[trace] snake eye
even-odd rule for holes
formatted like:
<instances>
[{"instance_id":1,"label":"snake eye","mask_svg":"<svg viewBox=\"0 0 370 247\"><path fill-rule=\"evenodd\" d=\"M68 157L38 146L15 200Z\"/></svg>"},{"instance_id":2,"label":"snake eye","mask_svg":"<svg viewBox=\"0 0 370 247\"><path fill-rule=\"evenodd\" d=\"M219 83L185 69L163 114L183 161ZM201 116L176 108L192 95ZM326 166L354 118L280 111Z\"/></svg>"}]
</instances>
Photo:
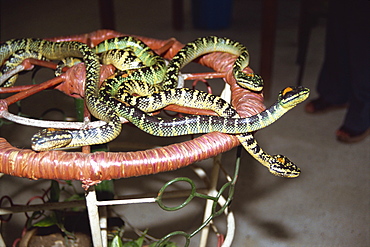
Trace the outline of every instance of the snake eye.
<instances>
[{"instance_id":1,"label":"snake eye","mask_svg":"<svg viewBox=\"0 0 370 247\"><path fill-rule=\"evenodd\" d=\"M295 97L296 99L297 93L297 89L292 87L286 87L286 88L282 90L279 94L279 100L283 103L291 102Z\"/></svg>"},{"instance_id":2,"label":"snake eye","mask_svg":"<svg viewBox=\"0 0 370 247\"><path fill-rule=\"evenodd\" d=\"M294 89L291 87L287 87L283 90L282 95L282 96L287 97L288 97L294 94Z\"/></svg>"}]
</instances>

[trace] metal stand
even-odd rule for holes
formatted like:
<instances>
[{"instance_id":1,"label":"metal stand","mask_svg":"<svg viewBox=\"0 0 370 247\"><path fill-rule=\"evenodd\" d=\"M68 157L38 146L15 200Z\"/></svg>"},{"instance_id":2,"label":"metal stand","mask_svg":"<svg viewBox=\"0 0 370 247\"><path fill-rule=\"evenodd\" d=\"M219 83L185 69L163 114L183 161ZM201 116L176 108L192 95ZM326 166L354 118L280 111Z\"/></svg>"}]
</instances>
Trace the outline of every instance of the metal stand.
<instances>
[{"instance_id":1,"label":"metal stand","mask_svg":"<svg viewBox=\"0 0 370 247\"><path fill-rule=\"evenodd\" d=\"M90 187L86 193L86 204L88 211L92 237L94 247L107 247L107 230L106 232L107 224L107 210L106 206L142 203L152 203L156 202L156 198L149 198L128 199L120 200L98 201L97 198L94 186ZM214 158L214 163L211 174L210 181L210 185L207 189L207 195L214 197L218 194L216 189L218 178L219 180L220 160L221 155L219 155ZM227 219L227 227L228 231L223 244L222 247L227 247L231 246L235 231L235 222L233 213L227 210L225 212ZM206 247L210 228L210 224L203 228L199 247ZM212 208L212 201L207 199L204 215L204 221L210 217ZM171 195L173 197L184 197L184 191L178 191ZM222 196L218 202L221 207L225 205L226 201ZM101 206L100 210L97 208Z\"/></svg>"},{"instance_id":2,"label":"metal stand","mask_svg":"<svg viewBox=\"0 0 370 247\"><path fill-rule=\"evenodd\" d=\"M0 138L0 154L3 158L0 164L0 172L14 176L36 179L47 179L78 180L83 182L86 189L86 201L64 202L25 206L11 204L11 207L0 207L0 216L20 212L60 209L81 206L87 207L94 246L107 246L107 206L140 203L157 203L163 210L174 211L186 206L189 201L196 197L207 200L205 208L203 223L199 228L190 234L179 231L168 234L157 243L166 241L176 235L184 236L187 242L186 247L194 235L202 231L200 246L206 246L210 229L216 230L211 221L221 214L226 214L227 226L227 233L222 246L226 247L231 245L235 229L234 215L227 210L233 196L237 173L237 168L233 178L228 177L228 181L217 191L216 187L220 169L220 157L217 157L211 173L210 184L206 189L195 189L195 185L192 180L185 178L174 179L164 185L158 194L140 198L105 201L98 201L96 195L94 184L107 180L139 176L168 171L181 168L200 160L206 159L227 151L239 145L237 137L214 132L206 134L189 141L164 147L135 152L104 153L76 152L69 152L59 151L58 156L54 156L54 152L37 153L31 150L21 150L14 147L3 138ZM216 72L208 73L183 74L181 78L185 80L201 80L215 78L223 78L231 88L227 90L236 99L235 108L241 116L250 116L263 110L263 96L238 87L231 73L231 66L236 58L230 54L212 53L202 57L198 62L203 65L212 68ZM7 89L2 89L1 93L16 93L0 102L0 117L16 123L46 128L51 127L56 129L56 123L31 119L15 115L8 112L8 106L48 88L55 87L69 95L83 95L76 85L83 85L83 81L77 77L79 69L77 64L60 76L34 86L18 87ZM48 39L52 41L74 40L92 45L101 41L105 38L122 36L123 34L110 30L100 30L87 34L64 37L57 37ZM182 47L181 43L173 39L165 40L159 40L143 37L139 38L169 59ZM37 65L55 69L56 65L46 61L31 60L21 64L19 70L15 70L2 77L4 80L10 76L24 70L28 70L30 66ZM164 194L165 188L178 181L188 182L192 186L191 194L187 191L178 191ZM172 208L166 207L161 200L168 194L172 197L188 197L184 203L178 207ZM179 112L207 115L215 113L198 109L191 110L167 108ZM75 129L80 129L81 123L85 128L87 123L77 122L68 128ZM84 168L77 172L64 172L71 168ZM96 127L105 122L91 122L91 127ZM225 199L221 194L229 189L229 196ZM96 159L104 166L94 167ZM61 128L65 128L68 123L63 121ZM124 160L125 162L118 164L114 160ZM106 72L112 74L108 67L104 67ZM245 72L252 73L251 68L246 68ZM152 157L157 157L158 162L153 162ZM31 157L34 162L27 163ZM0 237L0 245L4 241Z\"/></svg>"},{"instance_id":3,"label":"metal stand","mask_svg":"<svg viewBox=\"0 0 370 247\"><path fill-rule=\"evenodd\" d=\"M21 205L13 205L10 207L0 207L0 215L6 215L15 213L45 210L50 210L86 206L87 208L91 231L91 234L94 247L108 247L107 226L108 206L132 204L145 203L158 203L158 197L148 195L141 198L116 200L98 201L94 185L88 188L85 194L85 201L60 202L56 203L37 204L25 206ZM205 247L207 244L210 228L211 220L209 220L214 212L212 212L213 204L216 200L211 198L217 198L217 203L222 207L226 206L227 200L221 196L217 196L218 192L216 187L219 178L221 154L214 158L213 167L211 173L208 188L204 189L198 189L196 193L201 193L205 199L210 199L206 203L203 222L208 222L201 230L200 247ZM222 247L227 247L231 246L235 231L235 227L234 214L226 209L222 212L226 214L227 226L227 233ZM170 195L163 195L163 197L179 198L189 196L189 191L180 191L171 192ZM206 180L205 173L201 168L197 168L196 174ZM5 244L0 233L0 247L5 246ZM190 234L185 234L189 239L198 232L198 230ZM218 235L217 228L213 226L213 227ZM232 181L229 177L228 181Z\"/></svg>"}]
</instances>

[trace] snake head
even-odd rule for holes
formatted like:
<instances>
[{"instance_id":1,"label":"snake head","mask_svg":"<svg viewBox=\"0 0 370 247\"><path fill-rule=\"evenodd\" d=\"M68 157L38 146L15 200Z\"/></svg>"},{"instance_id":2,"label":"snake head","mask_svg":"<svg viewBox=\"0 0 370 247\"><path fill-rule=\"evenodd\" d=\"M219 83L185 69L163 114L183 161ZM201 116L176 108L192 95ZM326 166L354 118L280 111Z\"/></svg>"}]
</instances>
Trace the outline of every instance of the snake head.
<instances>
[{"instance_id":1,"label":"snake head","mask_svg":"<svg viewBox=\"0 0 370 247\"><path fill-rule=\"evenodd\" d=\"M281 177L290 178L294 178L299 176L301 171L299 167L298 167L291 161L286 157L282 155L278 154L279 155L273 155L273 158L270 164L269 170L273 175Z\"/></svg>"},{"instance_id":2,"label":"snake head","mask_svg":"<svg viewBox=\"0 0 370 247\"><path fill-rule=\"evenodd\" d=\"M58 129L48 128L49 129L44 129L40 131L33 136L31 140L32 144L32 149L36 151L46 151L67 146L72 140L72 134L67 130L62 130Z\"/></svg>"},{"instance_id":3,"label":"snake head","mask_svg":"<svg viewBox=\"0 0 370 247\"><path fill-rule=\"evenodd\" d=\"M240 87L245 88L249 90L259 92L263 90L263 80L261 76L257 74L251 73L246 73L239 71L240 72L236 72L236 79L237 83Z\"/></svg>"},{"instance_id":4,"label":"snake head","mask_svg":"<svg viewBox=\"0 0 370 247\"><path fill-rule=\"evenodd\" d=\"M298 87L287 87L281 91L280 92L278 97L278 101L281 106L287 109L290 109L294 107L308 98L310 91L309 89L301 86L296 86Z\"/></svg>"}]
</instances>

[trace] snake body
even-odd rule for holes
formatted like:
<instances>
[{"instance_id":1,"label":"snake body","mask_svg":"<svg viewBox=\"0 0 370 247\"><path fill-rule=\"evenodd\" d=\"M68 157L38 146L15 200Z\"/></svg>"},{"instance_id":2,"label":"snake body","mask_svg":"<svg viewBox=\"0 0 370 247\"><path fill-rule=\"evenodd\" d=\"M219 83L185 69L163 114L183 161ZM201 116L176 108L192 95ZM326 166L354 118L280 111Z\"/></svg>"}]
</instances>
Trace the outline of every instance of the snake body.
<instances>
[{"instance_id":1,"label":"snake body","mask_svg":"<svg viewBox=\"0 0 370 247\"><path fill-rule=\"evenodd\" d=\"M184 46L170 61L167 67L163 58L158 55L142 42L138 39L130 36L124 36L105 40L92 49L98 54L115 49L123 49L130 47L139 59L145 63L148 67L140 69L131 69L118 72L115 76L115 85L118 86L129 80L137 80L151 84L160 84L162 90L165 90L177 87L178 76L181 69L196 58L208 53L215 52L224 52L232 54L237 57L233 65L233 74L238 84L243 87L253 91L261 91L263 88L263 80L259 75L242 72L249 64L249 54L247 48L240 43L227 38L212 36L198 38Z\"/></svg>"},{"instance_id":2,"label":"snake body","mask_svg":"<svg viewBox=\"0 0 370 247\"><path fill-rule=\"evenodd\" d=\"M167 119L151 116L141 111L139 111L134 107L129 107L113 99L107 99L107 101L113 100L119 115L125 118L143 130L153 135L162 136L177 136L191 134L207 133L216 131L218 132L232 134L238 134L256 131L266 127L274 122L299 103L308 97L308 89L301 87L292 88L288 87L279 93L278 101L261 113L245 118L202 115L187 116L179 118Z\"/></svg>"},{"instance_id":3,"label":"snake body","mask_svg":"<svg viewBox=\"0 0 370 247\"><path fill-rule=\"evenodd\" d=\"M114 98L105 98L109 105L114 105L118 115L125 118L144 131L153 135L160 136L175 136L191 134L209 133L214 131L231 134L238 134L255 131L263 128L269 125L278 119L288 111L307 98L309 93L309 89L302 87L293 88L289 87L279 93L278 101L266 110L258 114L245 118L238 118L217 116L201 115L192 115L179 118L168 119L164 119L150 115L142 111L135 107L126 104ZM49 149L49 140L44 139L44 131L40 135L35 135L32 140L33 144L33 149L38 150L43 150L45 143ZM81 138L81 129L74 131L68 131L71 137L70 142L67 146L73 146L73 140Z\"/></svg>"},{"instance_id":4,"label":"snake body","mask_svg":"<svg viewBox=\"0 0 370 247\"><path fill-rule=\"evenodd\" d=\"M112 49L107 51L100 54L100 59L102 64L112 64L118 69L122 71L130 69L137 69L142 68L146 66L141 59L138 58L135 53L131 48L127 48L125 49Z\"/></svg>"},{"instance_id":5,"label":"snake body","mask_svg":"<svg viewBox=\"0 0 370 247\"><path fill-rule=\"evenodd\" d=\"M98 71L96 58L91 54L82 54L83 60L87 65L87 73L85 87L85 97L86 103L91 113L96 117L107 122L107 124L97 129L80 130L69 143L68 146L73 146L90 145L108 142L112 140L120 133L121 127L119 122L119 118L115 111L99 98L97 97L99 90L97 84L97 79ZM157 81L161 82L165 72L163 68L165 66L163 58L157 55L143 43L131 37L122 37L104 41L94 49L94 53L101 53L113 49L122 49L130 47L140 60L145 61L146 67L142 69L133 69L124 71L125 77L120 72L117 76L122 80L124 78L136 79L142 81ZM195 52L193 56L198 56L215 50L214 42L219 41L221 45L218 51L224 51L224 46L235 53L235 48L238 43L232 42L223 42L216 37L198 39L192 43L197 43L199 49L197 51L194 46L189 45L184 47L173 60L172 65L169 66L166 76L162 84L164 88L171 87L176 84L177 78L174 78L174 71L179 71L171 68L181 67L185 64L189 63L194 57L189 60L185 59L184 53L188 52L192 52L191 46ZM40 53L51 59L55 59L67 56L81 56L81 49L87 46L75 41L76 47L69 48L70 52L66 52L69 42L58 42L38 41L26 39L20 41L27 44L22 46L17 45L17 41L6 42L9 53L13 52L18 49L26 48ZM240 61L235 62L237 68L242 69L240 66L246 66L248 62L248 51L241 46L241 50L236 53L240 55ZM70 138L55 132L55 139L58 141ZM201 127L202 130L191 131L194 133L199 131L203 133L214 128ZM207 47L213 44L212 49L203 49L203 47ZM43 149L37 149L37 145L33 144L35 150L45 150ZM62 147L59 145L48 147L51 148ZM57 143L55 140L49 143ZM224 129L223 132L228 131L228 129ZM37 138L33 138L35 143ZM227 125L228 121L224 121ZM95 67L90 64L95 64Z\"/></svg>"},{"instance_id":6,"label":"snake body","mask_svg":"<svg viewBox=\"0 0 370 247\"><path fill-rule=\"evenodd\" d=\"M301 171L300 168L295 165L290 159L283 155L279 154L271 155L265 152L258 144L254 137L251 133L246 133L238 135L238 139L242 145L251 155L254 158L258 161L269 170L270 173L276 176L281 177L290 178L294 178L299 176Z\"/></svg>"},{"instance_id":7,"label":"snake body","mask_svg":"<svg viewBox=\"0 0 370 247\"><path fill-rule=\"evenodd\" d=\"M124 95L118 91L117 95L121 96L119 101L107 94L105 94L104 101L107 101L112 107L116 107L123 103L121 101L122 101L130 105L132 105L146 112L155 111L161 109L170 104L185 106L202 109L207 109L215 111L218 115L237 118L238 114L234 108L220 97L200 91L183 88L184 89L170 89L165 91L161 91L157 93L150 94L150 88L154 88L150 85L146 85L144 92L140 92L143 90L143 86L138 87L136 84L141 82L132 81L124 86ZM271 155L267 153L259 146L252 133L248 132L247 133L239 134L237 136L242 145L250 154L254 158L267 168L270 172L276 176L293 178L299 176L300 170L297 166L286 157L282 155ZM286 98L288 92L293 93L291 88L287 88L279 94L285 94ZM133 93L148 93L148 96L134 96ZM110 91L108 85L103 85L101 90L106 91ZM303 92L307 89L296 88L297 91L302 90L303 94L308 94L308 92ZM125 117L126 113L119 112L122 117ZM265 112L270 112L273 107ZM139 127L144 128L141 124ZM305 96L302 96L303 101Z\"/></svg>"},{"instance_id":8,"label":"snake body","mask_svg":"<svg viewBox=\"0 0 370 247\"><path fill-rule=\"evenodd\" d=\"M232 134L237 134L244 147L260 161L264 163L275 176L294 177L299 175L299 169L285 157L280 155L270 156L261 149L250 132L263 128L275 121L290 109L307 98L309 90L303 87L287 88L280 92L278 100L275 104L263 112L247 118L239 118L235 110L220 98L203 92L184 89L176 89L178 74L181 68L197 57L210 52L218 51L227 52L238 56L233 67L233 73L239 85L257 91L262 90L262 80L258 75L241 72L249 64L249 55L247 49L239 43L228 39L211 36L212 37L200 38L188 44L177 53L167 66L162 58L156 54L142 42L132 37L123 37L111 39L103 42L91 50L84 44L77 42L52 42L41 40L29 39L8 41L0 46L0 50L10 55L23 49L30 52L30 57L35 56L45 59L59 59L70 56L81 57L87 66L85 95L88 108L93 115L108 123L100 128L83 130L43 130L32 138L33 149L41 151L60 147L90 145L106 142L115 138L120 131L119 116L126 118L141 129L151 134L161 136L173 136L190 134L205 133L216 131ZM206 109L216 109L221 116L187 116L182 118L168 119L163 119L151 116L145 112L161 108L172 102L182 105ZM100 54L105 63L112 63L121 70L106 82L100 91L97 86L97 78L99 70L95 53ZM125 66L126 62L119 65L120 57L126 54L132 64ZM132 92L148 96L140 97L132 96ZM10 56L4 55L0 59L3 61ZM8 70L12 66L7 66L2 72ZM160 102L151 106L150 102Z\"/></svg>"},{"instance_id":9,"label":"snake body","mask_svg":"<svg viewBox=\"0 0 370 247\"><path fill-rule=\"evenodd\" d=\"M116 76L107 80L100 90L100 97L105 101L110 103L112 107L116 107L121 103L112 98L112 97L147 112L155 111L161 109L170 104L213 110L220 116L235 117L239 117L234 108L220 97L197 90L192 90L184 88L180 89L175 89L177 82L177 77L180 69L187 63L203 52L193 52L193 50L198 49L197 43L206 40L207 42L202 42L202 46L210 40L219 39L215 37L211 37L207 39L197 39L197 41L187 45L174 57L170 63L170 68L165 81L167 90L163 90L162 85L154 85L135 80L126 81L122 83L119 76ZM236 135L245 149L253 157L268 169L274 176L288 177L290 178L299 176L300 170L297 166L286 157L282 155L269 155L259 146L252 133L248 132L247 133ZM233 66L234 75L240 73L241 67L247 65L248 54L245 47L235 43L239 48L239 54L243 54ZM261 82L257 75L255 78L257 83ZM249 80L247 86L253 85ZM187 54L190 49L191 54ZM121 112L121 116L126 114ZM244 62L243 66L240 62ZM143 125L138 126L143 128Z\"/></svg>"},{"instance_id":10,"label":"snake body","mask_svg":"<svg viewBox=\"0 0 370 247\"><path fill-rule=\"evenodd\" d=\"M119 70L116 74L112 76L120 78L119 83L123 83L129 80L136 80L150 84L162 82L166 73L166 64L165 59L158 55L142 41L134 37L130 36L124 36L106 40L102 42L92 49L95 53L103 55L105 60L109 60L108 63L112 63L115 67L121 68L122 64L120 60L114 59L114 53L107 57L106 53L112 50L125 50L129 49L136 57L137 61L142 61L145 67L137 68L132 68L121 70ZM129 56L126 57L131 57L131 59L134 59L133 55ZM115 86L119 86L118 84Z\"/></svg>"},{"instance_id":11,"label":"snake body","mask_svg":"<svg viewBox=\"0 0 370 247\"><path fill-rule=\"evenodd\" d=\"M68 57L81 57L86 67L85 94L85 101L88 108L92 115L106 122L106 124L100 127L99 132L88 130L81 130L80 132L72 142L74 146L82 146L91 143L97 144L106 142L112 140L117 137L121 130L121 126L120 119L115 110L108 106L105 102L101 102L98 97L98 86L100 70L100 65L98 57L86 44L74 41L62 42L55 42L39 39L13 39L0 44L0 65L13 54L19 50L25 49L26 50L32 51L32 54L40 54L46 58L52 60L62 59ZM67 137L64 135L59 135L59 132L56 132L54 138L55 140L50 143L53 144L57 147L62 147L57 144L58 140L63 140ZM0 71L0 79L4 72Z\"/></svg>"},{"instance_id":12,"label":"snake body","mask_svg":"<svg viewBox=\"0 0 370 247\"><path fill-rule=\"evenodd\" d=\"M239 117L234 108L221 98L201 91L185 89L177 89L173 88L177 85L177 77L180 69L196 57L211 51L215 51L215 44L228 43L229 50L225 49L221 51L232 53L239 56L234 63L233 70L234 75L239 85L254 90L260 90L262 86L262 79L257 75L246 75L240 71L248 64L249 55L246 48L238 43L224 38L213 37L200 38L188 44L176 54L169 64L168 72L164 81L164 86L155 86L135 80L127 81L121 84L119 76L107 80L105 84L101 88L100 95L105 101L110 102L112 107L117 107L120 103L111 97L117 98L121 101L138 108L146 112L156 111L170 104L174 104L196 108L209 109L214 111L221 116L234 117ZM273 174L277 176L288 177L296 177L300 174L300 170L296 165L283 155L270 155L262 150L251 133L248 132L237 136L244 148ZM126 115L120 112L121 116ZM213 46L208 44L213 42ZM142 129L144 125L139 125ZM137 94L141 96L132 95Z\"/></svg>"},{"instance_id":13,"label":"snake body","mask_svg":"<svg viewBox=\"0 0 370 247\"><path fill-rule=\"evenodd\" d=\"M207 37L199 38L185 45L173 58L168 66L167 73L163 83L163 89L175 88L177 85L177 80L179 72L183 67L199 56L212 52L225 52L237 56L232 68L233 74L239 86L254 91L262 91L263 87L263 81L260 75L244 73L243 69L249 65L249 54L247 48L239 42L227 38L214 36L209 36Z\"/></svg>"},{"instance_id":14,"label":"snake body","mask_svg":"<svg viewBox=\"0 0 370 247\"><path fill-rule=\"evenodd\" d=\"M18 65L25 59L30 58L32 58L40 60L47 60L47 58L41 54L37 52L27 49L19 49L21 50L16 50L14 53L9 56L7 60L2 67L1 74L8 72L15 68ZM13 85L18 77L17 73L10 78L3 82L2 86L5 87L9 87Z\"/></svg>"},{"instance_id":15,"label":"snake body","mask_svg":"<svg viewBox=\"0 0 370 247\"><path fill-rule=\"evenodd\" d=\"M141 82L132 81L128 85L124 85L125 94L118 92L120 100L136 107L146 112L156 111L163 108L169 104L173 104L201 109L206 109L215 111L219 116L235 117L239 117L239 116L235 109L221 98L215 95L196 90L191 90L186 88L180 89L171 89L146 96L135 96L131 93L140 93L144 86L137 87L136 84ZM295 164L286 157L282 155L271 155L265 152L258 144L252 133L248 132L242 134L238 134L237 137L247 152L269 170L269 172L276 176L291 178L299 176L301 170ZM112 107L116 107L121 103L112 98L108 94L104 94L105 96L104 100L110 103ZM154 88L150 85L146 85L147 88L144 93L151 94L149 88ZM110 91L106 85L100 89L104 91ZM137 90L139 87L141 90Z\"/></svg>"}]
</instances>

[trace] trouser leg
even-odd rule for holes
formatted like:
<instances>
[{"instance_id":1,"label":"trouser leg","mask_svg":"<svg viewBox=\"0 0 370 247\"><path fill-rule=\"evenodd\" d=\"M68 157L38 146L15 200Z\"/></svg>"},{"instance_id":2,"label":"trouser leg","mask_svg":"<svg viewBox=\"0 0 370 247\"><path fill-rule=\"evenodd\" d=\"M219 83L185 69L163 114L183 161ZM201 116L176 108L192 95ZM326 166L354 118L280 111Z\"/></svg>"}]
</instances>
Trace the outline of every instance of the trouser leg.
<instances>
[{"instance_id":1,"label":"trouser leg","mask_svg":"<svg viewBox=\"0 0 370 247\"><path fill-rule=\"evenodd\" d=\"M367 130L370 126L370 28L368 16L370 9L370 2L368 1L355 0L350 4L348 11L348 24L347 28L349 32L348 38L349 50L350 92L349 108L348 109L344 121L343 126L356 132L360 133Z\"/></svg>"},{"instance_id":2,"label":"trouser leg","mask_svg":"<svg viewBox=\"0 0 370 247\"><path fill-rule=\"evenodd\" d=\"M333 104L343 104L348 102L350 93L349 92L350 77L349 66L349 60L347 36L347 31L345 27L346 19L342 17L345 15L345 5L344 1L338 0L329 1L328 15L325 46L324 62L318 79L317 90L321 98L322 98L327 102Z\"/></svg>"}]
</instances>

